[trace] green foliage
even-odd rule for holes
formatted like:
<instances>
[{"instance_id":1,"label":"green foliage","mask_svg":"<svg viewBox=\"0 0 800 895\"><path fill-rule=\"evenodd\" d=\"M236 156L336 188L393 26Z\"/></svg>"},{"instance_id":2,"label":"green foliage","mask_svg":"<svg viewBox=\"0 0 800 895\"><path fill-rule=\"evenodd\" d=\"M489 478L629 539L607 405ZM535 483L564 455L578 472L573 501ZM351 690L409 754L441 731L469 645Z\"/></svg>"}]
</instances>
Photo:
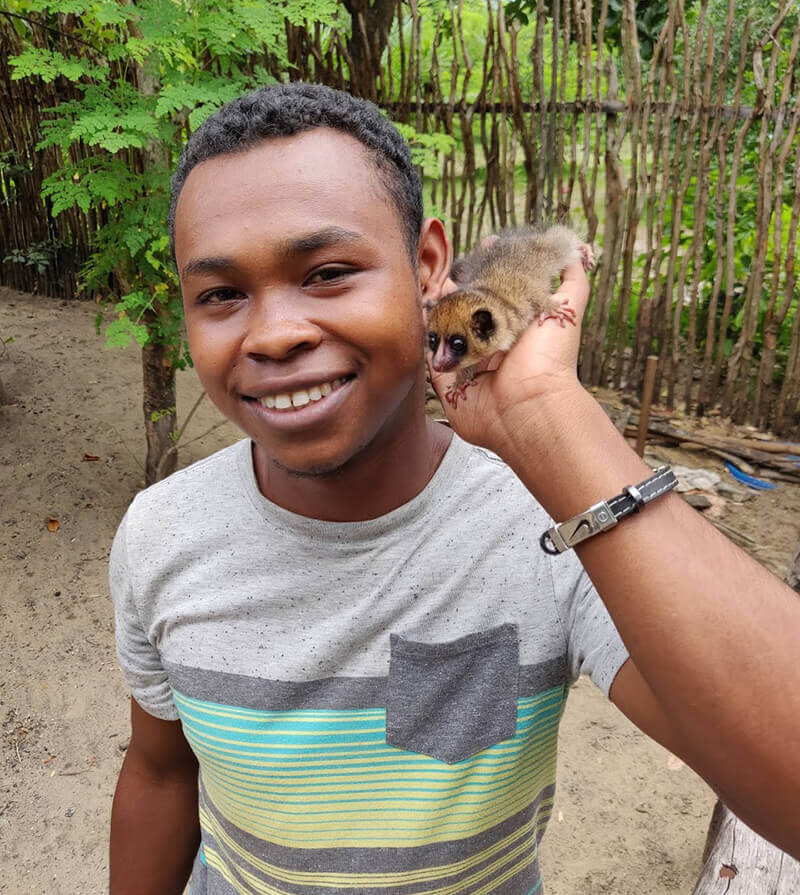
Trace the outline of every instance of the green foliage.
<instances>
[{"instance_id":1,"label":"green foliage","mask_svg":"<svg viewBox=\"0 0 800 895\"><path fill-rule=\"evenodd\" d=\"M71 81L78 81L85 77L91 78L102 76L104 71L87 60L75 57L65 58L60 52L31 46L15 58L12 80L16 80L26 77L37 76L47 83L54 81L59 76Z\"/></svg>"},{"instance_id":2,"label":"green foliage","mask_svg":"<svg viewBox=\"0 0 800 895\"><path fill-rule=\"evenodd\" d=\"M52 239L31 244L24 248L16 249L2 259L4 263L21 264L30 267L35 267L38 274L44 274L52 265L59 252L66 248L65 244L58 240Z\"/></svg>"},{"instance_id":3,"label":"green foliage","mask_svg":"<svg viewBox=\"0 0 800 895\"><path fill-rule=\"evenodd\" d=\"M156 422L163 418L170 416L174 414L176 409L175 407L171 407L151 412L151 421Z\"/></svg>"},{"instance_id":4,"label":"green foliage","mask_svg":"<svg viewBox=\"0 0 800 895\"><path fill-rule=\"evenodd\" d=\"M64 162L43 184L43 195L55 217L76 206L85 213L94 212L102 223L94 235L93 254L81 273L84 287L106 298L114 294L112 317L105 330L107 347L154 343L166 345L173 362L181 367L190 361L182 333L182 313L179 285L171 256L166 226L170 175L187 136L218 107L243 92L274 80L267 70L279 71L288 65L284 22L333 24L339 5L331 0L139 0L134 4L121 4L115 0L12 0L15 24L24 44L23 52L9 59L14 79L72 82L73 97L46 111L37 149L56 148ZM4 260L45 268L52 260L53 247L42 245L18 251ZM36 33L52 37L52 46L34 46L26 20L47 26ZM58 38L70 20L66 41ZM421 152L435 145L421 140ZM102 310L95 323L102 328Z\"/></svg>"},{"instance_id":5,"label":"green foliage","mask_svg":"<svg viewBox=\"0 0 800 895\"><path fill-rule=\"evenodd\" d=\"M636 4L636 23L641 57L648 61L652 56L655 44L667 18L670 4L668 0L649 0L649 2ZM622 18L623 0L608 0L606 19L604 25L604 42L610 46L622 48ZM506 20L524 26L528 25L536 19L537 0L507 0L504 7ZM602 0L592 0L592 33L596 38L602 7ZM546 0L544 5L548 18L552 18L553 0ZM686 5L691 6L691 0Z\"/></svg>"},{"instance_id":6,"label":"green foliage","mask_svg":"<svg viewBox=\"0 0 800 895\"><path fill-rule=\"evenodd\" d=\"M445 154L449 153L455 144L454 137L442 132L430 132L426 133L420 132L410 125L397 122L396 126L411 148L411 155L413 163L424 169L436 165L440 153Z\"/></svg>"}]
</instances>

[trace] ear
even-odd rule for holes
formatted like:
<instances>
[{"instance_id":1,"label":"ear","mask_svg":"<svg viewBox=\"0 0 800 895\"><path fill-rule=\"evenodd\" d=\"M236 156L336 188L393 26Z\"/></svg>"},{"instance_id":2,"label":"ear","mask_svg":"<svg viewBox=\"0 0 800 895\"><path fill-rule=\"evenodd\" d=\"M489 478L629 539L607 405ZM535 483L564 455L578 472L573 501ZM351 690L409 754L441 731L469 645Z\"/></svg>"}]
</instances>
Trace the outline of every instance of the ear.
<instances>
[{"instance_id":1,"label":"ear","mask_svg":"<svg viewBox=\"0 0 800 895\"><path fill-rule=\"evenodd\" d=\"M487 309L480 309L472 313L471 322L471 328L476 335L483 340L487 340L494 332L496 327L491 312Z\"/></svg>"},{"instance_id":2,"label":"ear","mask_svg":"<svg viewBox=\"0 0 800 895\"><path fill-rule=\"evenodd\" d=\"M453 284L447 282L452 260L452 245L441 221L435 218L429 218L423 222L420 232L417 260L419 288L424 301L435 304L443 295L452 290Z\"/></svg>"}]
</instances>

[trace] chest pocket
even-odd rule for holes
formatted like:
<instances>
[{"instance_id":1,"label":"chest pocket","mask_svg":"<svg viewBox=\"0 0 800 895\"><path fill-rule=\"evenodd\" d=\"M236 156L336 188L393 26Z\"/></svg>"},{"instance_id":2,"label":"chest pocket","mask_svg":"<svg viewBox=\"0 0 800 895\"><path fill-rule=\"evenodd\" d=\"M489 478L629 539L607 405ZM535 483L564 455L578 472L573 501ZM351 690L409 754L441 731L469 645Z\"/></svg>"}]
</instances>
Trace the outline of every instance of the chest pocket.
<instances>
[{"instance_id":1,"label":"chest pocket","mask_svg":"<svg viewBox=\"0 0 800 895\"><path fill-rule=\"evenodd\" d=\"M427 755L449 764L461 761L490 746L515 736L516 724L519 666L519 646L517 624L503 625L444 643L425 643L408 640L397 634L390 634L390 664L387 697L386 741L397 748Z\"/></svg>"}]
</instances>

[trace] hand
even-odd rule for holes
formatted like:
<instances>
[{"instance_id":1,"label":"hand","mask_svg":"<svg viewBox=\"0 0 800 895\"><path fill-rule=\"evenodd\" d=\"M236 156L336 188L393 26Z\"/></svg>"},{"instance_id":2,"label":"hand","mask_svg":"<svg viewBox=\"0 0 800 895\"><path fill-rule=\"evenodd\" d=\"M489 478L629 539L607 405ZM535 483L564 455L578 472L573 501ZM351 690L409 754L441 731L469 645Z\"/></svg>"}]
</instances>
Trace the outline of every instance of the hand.
<instances>
[{"instance_id":1,"label":"hand","mask_svg":"<svg viewBox=\"0 0 800 895\"><path fill-rule=\"evenodd\" d=\"M561 285L556 294L567 300L576 313L576 325L559 326L556 320L547 320L541 325L536 321L526 330L507 354L496 354L480 367L474 383L469 386L455 408L443 397L457 377L452 372L438 373L429 368L432 381L453 429L465 440L486 447L503 457L505 444L513 435L529 431L530 426L535 425L537 403L546 398L558 400L581 389L577 376L577 362L580 343L580 325L589 299L589 284L582 263L577 262L563 271ZM457 289L456 283L448 279L442 291L442 296Z\"/></svg>"}]
</instances>

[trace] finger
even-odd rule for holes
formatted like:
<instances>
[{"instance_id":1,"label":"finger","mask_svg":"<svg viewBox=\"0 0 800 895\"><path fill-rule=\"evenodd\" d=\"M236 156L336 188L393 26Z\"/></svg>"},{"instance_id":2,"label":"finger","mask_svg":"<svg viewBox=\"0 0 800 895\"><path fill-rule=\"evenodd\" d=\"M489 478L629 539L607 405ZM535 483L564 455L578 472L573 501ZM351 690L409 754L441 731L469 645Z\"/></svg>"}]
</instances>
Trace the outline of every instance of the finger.
<instances>
[{"instance_id":1,"label":"finger","mask_svg":"<svg viewBox=\"0 0 800 895\"><path fill-rule=\"evenodd\" d=\"M569 305L575 310L578 320L582 319L588 303L590 287L582 261L578 261L566 267L562 274L562 283L555 294L569 301Z\"/></svg>"},{"instance_id":2,"label":"finger","mask_svg":"<svg viewBox=\"0 0 800 895\"><path fill-rule=\"evenodd\" d=\"M457 382L457 371L436 372L430 365L431 358L429 353L427 358L428 370L431 381L434 388L441 400L444 394ZM483 360L476 366L473 378L477 378L479 384L484 373L494 372L500 365L505 356L505 352L498 352Z\"/></svg>"}]
</instances>

